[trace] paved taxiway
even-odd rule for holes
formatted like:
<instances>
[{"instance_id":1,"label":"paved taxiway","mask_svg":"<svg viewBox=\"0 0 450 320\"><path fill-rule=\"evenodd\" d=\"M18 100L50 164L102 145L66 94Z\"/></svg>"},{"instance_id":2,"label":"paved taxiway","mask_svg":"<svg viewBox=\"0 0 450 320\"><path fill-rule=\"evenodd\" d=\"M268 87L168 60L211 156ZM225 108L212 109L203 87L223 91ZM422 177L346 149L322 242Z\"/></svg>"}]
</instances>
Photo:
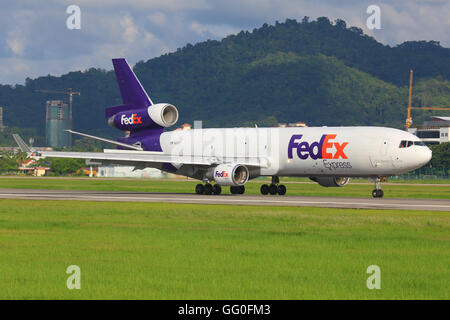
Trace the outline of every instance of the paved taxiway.
<instances>
[{"instance_id":1,"label":"paved taxiway","mask_svg":"<svg viewBox=\"0 0 450 320\"><path fill-rule=\"evenodd\" d=\"M393 199L385 198L381 199L365 198L331 197L278 196L246 195L233 195L229 194L208 196L192 194L124 192L110 191L90 191L68 190L49 190L27 189L0 189L0 198L19 199L70 200L99 201L108 201L123 202L127 201L136 202L155 202L209 204L284 206L292 206L303 207L307 206L335 208L391 209L416 210L450 211L450 200L432 199Z\"/></svg>"}]
</instances>

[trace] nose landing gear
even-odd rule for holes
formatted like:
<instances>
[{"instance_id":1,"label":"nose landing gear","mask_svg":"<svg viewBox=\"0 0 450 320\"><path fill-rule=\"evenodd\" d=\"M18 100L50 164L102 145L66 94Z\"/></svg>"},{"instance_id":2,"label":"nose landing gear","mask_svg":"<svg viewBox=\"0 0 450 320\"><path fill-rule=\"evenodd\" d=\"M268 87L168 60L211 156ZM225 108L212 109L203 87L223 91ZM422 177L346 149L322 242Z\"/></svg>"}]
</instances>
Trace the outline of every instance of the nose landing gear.
<instances>
[{"instance_id":1,"label":"nose landing gear","mask_svg":"<svg viewBox=\"0 0 450 320\"><path fill-rule=\"evenodd\" d=\"M279 184L279 179L276 175L272 177L272 181L271 185L263 184L260 189L261 194L266 195L268 194L273 195L279 194L280 195L285 195L286 193L286 189L285 185L281 184Z\"/></svg>"},{"instance_id":2,"label":"nose landing gear","mask_svg":"<svg viewBox=\"0 0 450 320\"><path fill-rule=\"evenodd\" d=\"M378 176L375 180L375 188L372 192L372 196L375 198L382 198L384 195L384 193L382 189L381 188L381 183L382 179L379 177Z\"/></svg>"}]
</instances>

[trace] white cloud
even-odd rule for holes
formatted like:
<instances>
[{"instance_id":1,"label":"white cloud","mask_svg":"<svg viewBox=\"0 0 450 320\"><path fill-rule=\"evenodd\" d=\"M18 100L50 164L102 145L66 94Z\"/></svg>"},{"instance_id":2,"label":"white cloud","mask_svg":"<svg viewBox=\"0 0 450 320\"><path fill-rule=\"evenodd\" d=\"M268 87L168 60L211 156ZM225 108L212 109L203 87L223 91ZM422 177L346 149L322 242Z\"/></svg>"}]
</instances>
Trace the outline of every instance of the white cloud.
<instances>
[{"instance_id":1,"label":"white cloud","mask_svg":"<svg viewBox=\"0 0 450 320\"><path fill-rule=\"evenodd\" d=\"M240 29L231 26L225 25L202 24L196 21L193 21L190 25L190 27L193 31L199 35L204 37L211 36L218 38L224 37L231 34L240 32Z\"/></svg>"},{"instance_id":2,"label":"white cloud","mask_svg":"<svg viewBox=\"0 0 450 320\"><path fill-rule=\"evenodd\" d=\"M119 7L123 9L129 8L130 9L162 10L177 11L183 10L198 9L204 9L210 7L206 0L136 0L128 0L125 2L122 0L76 0L77 4L83 9L83 7L92 8L92 7L103 8ZM73 0L66 0L64 1L67 5L72 4Z\"/></svg>"},{"instance_id":3,"label":"white cloud","mask_svg":"<svg viewBox=\"0 0 450 320\"><path fill-rule=\"evenodd\" d=\"M25 72L30 70L30 68L28 64L23 61L20 60L16 60L13 64L13 70L16 72Z\"/></svg>"},{"instance_id":4,"label":"white cloud","mask_svg":"<svg viewBox=\"0 0 450 320\"><path fill-rule=\"evenodd\" d=\"M166 26L168 20L166 16L163 12L156 12L149 15L148 18L151 23L156 25L162 27Z\"/></svg>"},{"instance_id":5,"label":"white cloud","mask_svg":"<svg viewBox=\"0 0 450 320\"><path fill-rule=\"evenodd\" d=\"M25 44L23 40L22 39L14 38L10 38L6 40L6 41L9 48L15 55L21 56L24 54Z\"/></svg>"},{"instance_id":6,"label":"white cloud","mask_svg":"<svg viewBox=\"0 0 450 320\"><path fill-rule=\"evenodd\" d=\"M111 69L111 57L125 56L131 64L141 60L146 60L177 49L188 43L196 43L210 38L218 39L241 30L251 30L265 23L273 24L275 20L283 21L287 18L300 20L305 16L309 16L311 20L321 16L329 17L332 21L338 18L344 19L348 26L356 26L385 44L395 45L407 40L436 40L446 47L450 46L450 1L438 0L379 0L375 2L371 0L315 0L169 0L76 0L76 4L80 6L82 14L81 30L66 30L66 9L74 0L16 0L3 2L0 14L0 83L22 83L26 77L35 77L49 73L58 75L73 70L97 67ZM367 30L365 25L367 17L366 7L377 3L381 8L382 30Z\"/></svg>"},{"instance_id":7,"label":"white cloud","mask_svg":"<svg viewBox=\"0 0 450 320\"><path fill-rule=\"evenodd\" d=\"M436 1L419 3L415 2L405 3L401 6L395 6L388 4L381 5L381 14L384 32L380 35L379 39L384 42L393 43L399 43L408 40L435 40L439 41L446 46L450 46L450 40L448 31L450 27L450 3L446 2L438 6Z\"/></svg>"},{"instance_id":8,"label":"white cloud","mask_svg":"<svg viewBox=\"0 0 450 320\"><path fill-rule=\"evenodd\" d=\"M123 37L126 42L130 43L134 42L139 34L139 32L138 28L134 22L133 19L129 13L126 13L120 20L120 25L123 29L123 34L122 32Z\"/></svg>"}]
</instances>

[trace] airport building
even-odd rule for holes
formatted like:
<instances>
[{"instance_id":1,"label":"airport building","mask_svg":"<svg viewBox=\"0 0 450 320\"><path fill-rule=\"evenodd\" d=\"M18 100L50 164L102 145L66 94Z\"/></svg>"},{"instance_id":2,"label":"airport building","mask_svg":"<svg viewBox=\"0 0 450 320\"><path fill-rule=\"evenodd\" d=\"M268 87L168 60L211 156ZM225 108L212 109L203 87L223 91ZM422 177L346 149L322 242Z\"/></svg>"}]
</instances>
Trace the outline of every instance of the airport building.
<instances>
[{"instance_id":1,"label":"airport building","mask_svg":"<svg viewBox=\"0 0 450 320\"><path fill-rule=\"evenodd\" d=\"M69 133L64 130L70 129L69 107L66 103L61 100L51 100L46 102L46 142L47 146L54 148L69 148Z\"/></svg>"},{"instance_id":2,"label":"airport building","mask_svg":"<svg viewBox=\"0 0 450 320\"><path fill-rule=\"evenodd\" d=\"M424 121L423 125L408 129L408 132L412 133L421 139L424 143L428 145L445 143L446 142L450 142L450 136L449 138L450 130L450 117L437 116L433 116L430 121Z\"/></svg>"}]
</instances>

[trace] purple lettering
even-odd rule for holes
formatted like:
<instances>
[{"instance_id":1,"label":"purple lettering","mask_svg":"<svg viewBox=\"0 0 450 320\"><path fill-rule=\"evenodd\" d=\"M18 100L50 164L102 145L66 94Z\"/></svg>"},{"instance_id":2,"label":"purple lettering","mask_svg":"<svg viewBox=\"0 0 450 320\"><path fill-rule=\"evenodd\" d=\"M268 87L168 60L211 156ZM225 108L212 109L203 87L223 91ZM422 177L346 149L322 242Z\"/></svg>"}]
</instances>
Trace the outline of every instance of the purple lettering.
<instances>
[{"instance_id":1,"label":"purple lettering","mask_svg":"<svg viewBox=\"0 0 450 320\"><path fill-rule=\"evenodd\" d=\"M321 159L322 157L322 150L323 142L326 136L327 135L322 135L320 142L314 142L310 145L309 154L310 152L310 157L314 160ZM314 149L316 146L317 153L314 153Z\"/></svg>"},{"instance_id":2,"label":"purple lettering","mask_svg":"<svg viewBox=\"0 0 450 320\"><path fill-rule=\"evenodd\" d=\"M290 140L288 147L288 158L291 159L293 158L293 149L298 147L298 144L295 140L301 139L302 135L293 135Z\"/></svg>"},{"instance_id":3,"label":"purple lettering","mask_svg":"<svg viewBox=\"0 0 450 320\"><path fill-rule=\"evenodd\" d=\"M299 158L303 160L307 159L309 155L310 149L308 142L302 142L298 145L297 150L297 154Z\"/></svg>"}]
</instances>

